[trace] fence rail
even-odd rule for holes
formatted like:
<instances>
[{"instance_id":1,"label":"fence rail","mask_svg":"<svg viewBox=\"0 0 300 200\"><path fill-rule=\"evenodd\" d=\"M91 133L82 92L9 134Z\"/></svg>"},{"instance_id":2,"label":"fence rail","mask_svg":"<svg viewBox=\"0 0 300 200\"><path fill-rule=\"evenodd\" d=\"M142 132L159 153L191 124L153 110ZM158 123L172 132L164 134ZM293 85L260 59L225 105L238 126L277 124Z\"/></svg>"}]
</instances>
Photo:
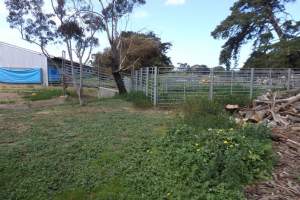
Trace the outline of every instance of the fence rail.
<instances>
[{"instance_id":1,"label":"fence rail","mask_svg":"<svg viewBox=\"0 0 300 200\"><path fill-rule=\"evenodd\" d=\"M123 72L122 76L128 91L141 91L152 100L153 105L163 107L183 103L188 97L195 96L206 96L210 99L220 96L233 95L237 96L242 95L246 95L252 98L268 90L287 90L295 88L300 88L300 69L245 69L228 71L224 71L209 69L205 70L181 71L165 68L149 67L151 68L142 68L138 70L132 70L131 73ZM92 67L83 67L83 86L93 88L110 88L115 89L117 88L111 72L104 68ZM54 80L58 80L55 84L73 85L73 80L72 71L73 69L77 83L79 79L80 69L77 65L72 68L69 64L64 64L59 73L54 75L62 78L52 77Z\"/></svg>"},{"instance_id":2,"label":"fence rail","mask_svg":"<svg viewBox=\"0 0 300 200\"><path fill-rule=\"evenodd\" d=\"M300 69L247 69L227 71L209 70L185 71L178 71L170 69L160 68L152 67L154 68L143 68L132 72L129 78L131 81L130 85L126 84L129 90L136 91L142 91L150 98L154 105L163 106L167 106L184 102L187 97L203 95L211 99L217 96L234 95L247 95L251 98L267 90L287 90L300 87Z\"/></svg>"}]
</instances>

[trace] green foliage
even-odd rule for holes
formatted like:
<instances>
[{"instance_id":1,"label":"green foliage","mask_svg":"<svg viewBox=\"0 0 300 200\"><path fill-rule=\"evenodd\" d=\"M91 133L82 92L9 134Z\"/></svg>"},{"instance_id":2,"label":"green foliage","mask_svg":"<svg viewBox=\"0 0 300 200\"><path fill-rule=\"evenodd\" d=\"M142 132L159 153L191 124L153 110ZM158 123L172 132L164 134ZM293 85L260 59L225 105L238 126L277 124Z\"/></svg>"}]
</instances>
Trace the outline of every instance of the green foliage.
<instances>
[{"instance_id":1,"label":"green foliage","mask_svg":"<svg viewBox=\"0 0 300 200\"><path fill-rule=\"evenodd\" d=\"M211 101L206 97L198 96L200 97L196 97L188 98L186 102L183 107L184 121L187 124L192 126L206 129L211 128L231 128L235 126L235 124L231 119L230 121L230 116L225 112L224 107L220 100L214 99L216 100ZM222 100L224 99L219 98Z\"/></svg>"},{"instance_id":2,"label":"green foliage","mask_svg":"<svg viewBox=\"0 0 300 200\"><path fill-rule=\"evenodd\" d=\"M286 41L297 36L299 33L300 22L283 17L286 13L286 4L288 3L295 2L295 0L237 0L231 8L231 14L217 26L211 34L216 39L225 39L227 40L223 46L220 55L220 64L225 64L228 68L231 64L232 59L233 60L237 61L241 47L248 42L253 42L254 50L260 47L265 47L271 44L273 40L278 38L282 41Z\"/></svg>"},{"instance_id":3,"label":"green foliage","mask_svg":"<svg viewBox=\"0 0 300 200\"><path fill-rule=\"evenodd\" d=\"M292 40L279 42L275 44L259 49L251 54L250 58L245 62L244 68L268 68L272 65L272 68L296 68L300 66L300 37L299 37Z\"/></svg>"},{"instance_id":4,"label":"green foliage","mask_svg":"<svg viewBox=\"0 0 300 200\"><path fill-rule=\"evenodd\" d=\"M122 66L126 69L130 69L133 65L136 70L143 67L151 67L155 66L163 68L173 68L171 60L167 55L168 50L171 48L172 44L168 42L164 43L156 34L152 32L146 33L140 33L134 32L128 31L130 32L122 32L120 38L122 45L118 46L123 49L118 49L121 53ZM111 48L106 48L103 52L97 53L95 59L93 63L94 66L99 66L109 68L113 65L113 56Z\"/></svg>"},{"instance_id":5,"label":"green foliage","mask_svg":"<svg viewBox=\"0 0 300 200\"><path fill-rule=\"evenodd\" d=\"M46 100L61 96L63 95L63 91L61 89L55 88L45 88L41 89L34 89L30 91L26 91L24 94L23 98L27 99L25 100L35 101L42 100Z\"/></svg>"},{"instance_id":6,"label":"green foliage","mask_svg":"<svg viewBox=\"0 0 300 200\"><path fill-rule=\"evenodd\" d=\"M272 169L273 161L271 139L267 128L260 126L247 126L241 129L223 129L197 130L186 125L181 125L176 128L171 129L167 135L162 138L157 140L150 146L145 148L144 154L138 154L133 161L136 162L135 167L125 169L129 177L129 184L135 187L133 189L145 199L232 199L244 199L243 186L247 185L255 180L268 178Z\"/></svg>"},{"instance_id":7,"label":"green foliage","mask_svg":"<svg viewBox=\"0 0 300 200\"><path fill-rule=\"evenodd\" d=\"M134 105L135 106L139 108L150 108L152 107L152 103L150 99L142 92L130 92L119 96L121 97L121 98L126 100L127 101L132 102Z\"/></svg>"}]
</instances>

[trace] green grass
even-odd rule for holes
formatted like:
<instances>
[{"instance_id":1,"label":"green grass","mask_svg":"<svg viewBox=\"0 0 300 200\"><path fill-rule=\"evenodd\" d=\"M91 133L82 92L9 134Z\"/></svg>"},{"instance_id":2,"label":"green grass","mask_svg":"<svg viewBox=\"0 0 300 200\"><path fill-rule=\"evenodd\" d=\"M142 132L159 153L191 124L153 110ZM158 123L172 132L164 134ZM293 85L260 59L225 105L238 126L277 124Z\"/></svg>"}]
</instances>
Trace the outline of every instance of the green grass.
<instances>
[{"instance_id":1,"label":"green grass","mask_svg":"<svg viewBox=\"0 0 300 200\"><path fill-rule=\"evenodd\" d=\"M63 93L62 89L58 88L43 88L41 89L37 89L29 90L25 92L23 92L23 98L27 100L34 101L42 100L46 100L61 96L63 95Z\"/></svg>"},{"instance_id":2,"label":"green grass","mask_svg":"<svg viewBox=\"0 0 300 200\"><path fill-rule=\"evenodd\" d=\"M4 99L0 100L0 104L13 104L17 102L14 100L7 99L3 100Z\"/></svg>"},{"instance_id":3,"label":"green grass","mask_svg":"<svg viewBox=\"0 0 300 200\"><path fill-rule=\"evenodd\" d=\"M120 98L133 103L137 108L141 108L145 109L150 108L153 106L151 100L142 92L129 92L129 93L122 95L118 95L117 98L120 97Z\"/></svg>"},{"instance_id":4,"label":"green grass","mask_svg":"<svg viewBox=\"0 0 300 200\"><path fill-rule=\"evenodd\" d=\"M0 199L44 199L71 200L99 199L103 200L136 199L243 199L243 187L254 181L267 178L270 174L273 162L272 155L272 147L268 129L261 126L248 126L240 128L232 125L228 120L227 115L219 125L208 120L214 115L218 115L222 106L217 102L203 103L199 105L197 101L191 104L191 108L197 108L184 113L184 118L174 118L162 112L135 110L132 103L119 98L115 98L92 102L82 108L76 104L56 106L45 110L36 109L8 112L0 109ZM187 115L196 112L193 118L194 123L187 124ZM206 123L198 124L199 120L206 119ZM206 117L199 118L198 110Z\"/></svg>"},{"instance_id":5,"label":"green grass","mask_svg":"<svg viewBox=\"0 0 300 200\"><path fill-rule=\"evenodd\" d=\"M128 193L131 186L127 184L127 179L121 167L134 167L131 160L136 151L143 152L143 146L148 144L153 138L160 137L163 131L160 130L168 120L164 114L135 112L130 103L116 99L110 99L90 104L85 107L67 105L50 108L46 110L36 110L12 112L1 111L0 128L0 199L96 199L128 199L128 195L139 195L135 193Z\"/></svg>"}]
</instances>

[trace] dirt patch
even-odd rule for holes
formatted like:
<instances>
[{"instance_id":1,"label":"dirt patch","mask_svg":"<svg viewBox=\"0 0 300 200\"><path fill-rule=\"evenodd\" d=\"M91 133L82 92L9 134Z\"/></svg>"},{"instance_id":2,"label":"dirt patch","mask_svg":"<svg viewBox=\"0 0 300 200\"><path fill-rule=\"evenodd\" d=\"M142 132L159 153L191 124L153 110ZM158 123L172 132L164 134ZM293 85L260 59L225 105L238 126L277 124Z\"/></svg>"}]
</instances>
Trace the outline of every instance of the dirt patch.
<instances>
[{"instance_id":1,"label":"dirt patch","mask_svg":"<svg viewBox=\"0 0 300 200\"><path fill-rule=\"evenodd\" d=\"M65 103L66 98L64 97L60 97L48 100L32 101L26 101L22 99L19 97L20 99L14 103L8 104L0 104L0 109L7 110L21 110L33 108L39 108L55 106L61 105ZM13 95L15 94L11 93L13 97ZM0 93L0 94L4 94L2 93Z\"/></svg>"},{"instance_id":2,"label":"dirt patch","mask_svg":"<svg viewBox=\"0 0 300 200\"><path fill-rule=\"evenodd\" d=\"M4 84L0 83L0 91L3 90L21 90L28 89L41 88L44 86L38 85L31 85L15 84Z\"/></svg>"},{"instance_id":3,"label":"dirt patch","mask_svg":"<svg viewBox=\"0 0 300 200\"><path fill-rule=\"evenodd\" d=\"M300 198L300 131L293 131L278 129L273 129L273 137L274 141L273 146L278 158L278 161L273 172L271 180L251 186L246 189L246 195L249 200L299 200ZM285 139L281 139L283 135Z\"/></svg>"},{"instance_id":4,"label":"dirt patch","mask_svg":"<svg viewBox=\"0 0 300 200\"><path fill-rule=\"evenodd\" d=\"M16 93L0 93L0 99L4 99L13 100L20 99L21 98L20 95L19 95Z\"/></svg>"}]
</instances>

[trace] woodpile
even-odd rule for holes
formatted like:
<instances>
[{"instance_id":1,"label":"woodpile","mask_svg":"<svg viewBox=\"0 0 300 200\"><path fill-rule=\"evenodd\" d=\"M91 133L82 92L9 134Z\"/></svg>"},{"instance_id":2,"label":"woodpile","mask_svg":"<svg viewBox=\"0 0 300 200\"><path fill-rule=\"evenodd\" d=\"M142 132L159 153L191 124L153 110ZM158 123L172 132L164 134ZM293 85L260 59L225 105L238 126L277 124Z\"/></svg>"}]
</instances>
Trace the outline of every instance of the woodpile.
<instances>
[{"instance_id":1,"label":"woodpile","mask_svg":"<svg viewBox=\"0 0 300 200\"><path fill-rule=\"evenodd\" d=\"M288 91L280 92L272 92L270 91L254 100L252 104L248 107L241 108L237 105L226 105L226 109L230 111L234 111L238 114L236 119L238 123L252 122L253 123L262 123L266 124L270 127L275 127L290 128L295 131L300 131L300 89L296 89Z\"/></svg>"}]
</instances>

